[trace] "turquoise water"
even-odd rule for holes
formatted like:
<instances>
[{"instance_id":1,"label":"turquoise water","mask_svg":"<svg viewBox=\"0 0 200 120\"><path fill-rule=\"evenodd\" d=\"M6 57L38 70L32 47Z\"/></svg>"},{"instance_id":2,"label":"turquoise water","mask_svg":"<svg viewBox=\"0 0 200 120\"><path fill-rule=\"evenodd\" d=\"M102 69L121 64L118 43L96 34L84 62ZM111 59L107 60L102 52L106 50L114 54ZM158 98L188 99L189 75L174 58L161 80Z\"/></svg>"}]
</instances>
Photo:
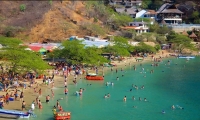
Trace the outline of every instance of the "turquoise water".
<instances>
[{"instance_id":1,"label":"turquoise water","mask_svg":"<svg viewBox=\"0 0 200 120\"><path fill-rule=\"evenodd\" d=\"M190 120L188 119L196 120L200 120L200 106L199 102L200 98L200 58L199 57L190 60L187 63L185 59L171 59L171 64L166 66L167 60L165 60L156 67L152 67L150 63L146 63L141 65L136 65L137 70L135 71L129 65L122 73L119 69L117 74L115 72L115 68L113 72L109 71L105 76L105 81L95 81L79 80L77 85L71 84L68 85L69 93L66 97L64 94L64 86L54 86L58 87L54 89L55 94L55 98L51 100L49 104L43 103L43 109L41 110L36 109L35 112L37 114L37 118L31 118L31 120L37 119L46 120L53 120L52 107L56 104L56 100L60 98L65 98L59 101L62 107L63 106L65 111L71 111L71 120L133 120L131 119L140 120ZM82 96L76 96L73 94L81 88L85 89ZM115 86L106 86L105 83L108 82L113 82ZM137 85L139 89L137 90L131 86L132 84ZM104 95L110 93L110 98L104 98ZM172 111L171 106L175 105L176 109ZM124 102L123 99L125 95L128 101ZM146 73L141 73L143 66ZM185 109L180 109L176 106L179 105ZM150 74L150 70L154 70L154 74ZM160 113L163 109L166 113L164 114ZM42 97L41 100L45 102L45 97ZM50 94L50 90L47 90L46 93ZM136 100L132 100L132 96L134 96ZM116 79L117 75L119 77L118 82ZM144 85L144 89L139 88L143 85ZM141 97L142 101L139 101L139 97ZM144 101L145 97L148 101ZM121 77L123 73L125 76ZM136 105L136 108L132 107Z\"/></svg>"}]
</instances>

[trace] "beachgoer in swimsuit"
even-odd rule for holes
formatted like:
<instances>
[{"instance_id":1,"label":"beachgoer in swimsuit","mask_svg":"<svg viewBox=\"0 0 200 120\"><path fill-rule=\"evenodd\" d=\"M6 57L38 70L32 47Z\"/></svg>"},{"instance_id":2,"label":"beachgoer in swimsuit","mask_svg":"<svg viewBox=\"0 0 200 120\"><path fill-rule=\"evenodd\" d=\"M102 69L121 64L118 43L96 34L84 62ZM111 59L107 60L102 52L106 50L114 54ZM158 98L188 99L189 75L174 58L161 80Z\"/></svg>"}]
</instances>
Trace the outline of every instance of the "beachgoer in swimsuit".
<instances>
[{"instance_id":1,"label":"beachgoer in swimsuit","mask_svg":"<svg viewBox=\"0 0 200 120\"><path fill-rule=\"evenodd\" d=\"M40 100L39 101L38 105L39 109L42 109L42 104Z\"/></svg>"},{"instance_id":2,"label":"beachgoer in swimsuit","mask_svg":"<svg viewBox=\"0 0 200 120\"><path fill-rule=\"evenodd\" d=\"M41 89L41 87L38 92L40 96L41 96L42 93Z\"/></svg>"},{"instance_id":3,"label":"beachgoer in swimsuit","mask_svg":"<svg viewBox=\"0 0 200 120\"><path fill-rule=\"evenodd\" d=\"M20 97L20 101L23 101L23 96L24 98L23 92L21 92Z\"/></svg>"},{"instance_id":4,"label":"beachgoer in swimsuit","mask_svg":"<svg viewBox=\"0 0 200 120\"><path fill-rule=\"evenodd\" d=\"M22 112L25 108L25 106L26 104L24 100L22 103Z\"/></svg>"},{"instance_id":5,"label":"beachgoer in swimsuit","mask_svg":"<svg viewBox=\"0 0 200 120\"><path fill-rule=\"evenodd\" d=\"M49 103L50 98L49 94L47 97L46 95L46 103Z\"/></svg>"},{"instance_id":6,"label":"beachgoer in swimsuit","mask_svg":"<svg viewBox=\"0 0 200 120\"><path fill-rule=\"evenodd\" d=\"M66 87L64 91L65 93L66 96L68 92L68 89Z\"/></svg>"}]
</instances>

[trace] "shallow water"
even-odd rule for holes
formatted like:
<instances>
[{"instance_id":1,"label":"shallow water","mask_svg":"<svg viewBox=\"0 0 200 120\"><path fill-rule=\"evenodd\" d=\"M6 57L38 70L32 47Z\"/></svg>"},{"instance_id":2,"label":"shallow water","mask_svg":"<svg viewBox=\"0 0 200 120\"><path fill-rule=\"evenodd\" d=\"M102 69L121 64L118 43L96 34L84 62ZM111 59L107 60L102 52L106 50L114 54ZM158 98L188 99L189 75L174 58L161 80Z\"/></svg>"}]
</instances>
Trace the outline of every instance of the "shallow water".
<instances>
[{"instance_id":1,"label":"shallow water","mask_svg":"<svg viewBox=\"0 0 200 120\"><path fill-rule=\"evenodd\" d=\"M165 60L157 67L152 67L150 63L142 64L142 66L136 65L137 70L135 72L132 67L127 66L127 67L122 73L119 69L117 74L115 72L115 68L113 72L109 71L105 76L105 81L95 81L79 80L77 85L71 84L68 85L69 90L69 94L65 96L64 93L64 86L56 86L56 89L54 89L55 94L55 98L51 100L49 104L43 103L43 109L41 110L36 109L35 112L37 114L37 118L31 118L31 120L37 119L46 120L53 120L52 106L56 104L56 100L60 98L64 99L59 101L64 110L71 112L71 120L119 120L121 119L126 120L130 120L134 119L139 120L184 120L192 119L195 120L199 120L200 107L199 103L200 97L200 66L200 58L199 57L190 60L187 63L185 59L171 59L170 65L164 65L168 62ZM77 96L73 94L81 88L85 89L82 96ZM109 85L109 86L104 85L107 82L113 82L114 86ZM137 85L139 89L138 90L132 87L132 84ZM104 95L110 93L110 98L104 98ZM126 96L128 101L124 102L123 100L124 96ZM171 106L175 105L176 109L172 111ZM185 109L180 109L176 106L179 105ZM154 70L154 74L150 74L150 70ZM45 97L41 97L40 100L45 101ZM160 113L163 109L166 113L164 114ZM141 85L144 85L144 89L140 89ZM143 66L144 68L144 73L141 73ZM132 100L132 96L134 96L136 100ZM119 77L118 82L116 79L117 75ZM148 101L146 103L144 100L145 97ZM50 93L50 89L45 94ZM139 97L141 97L142 101L139 101ZM121 77L123 73L125 76ZM136 105L136 108L132 107Z\"/></svg>"}]
</instances>

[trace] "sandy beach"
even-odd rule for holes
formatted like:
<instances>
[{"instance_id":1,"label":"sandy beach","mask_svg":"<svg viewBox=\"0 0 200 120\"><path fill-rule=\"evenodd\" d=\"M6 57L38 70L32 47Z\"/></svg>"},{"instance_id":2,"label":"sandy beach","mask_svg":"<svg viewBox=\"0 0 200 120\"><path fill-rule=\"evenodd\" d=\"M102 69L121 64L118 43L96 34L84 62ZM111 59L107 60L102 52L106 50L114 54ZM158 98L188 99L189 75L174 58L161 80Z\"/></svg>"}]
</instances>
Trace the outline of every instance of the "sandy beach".
<instances>
[{"instance_id":1,"label":"sandy beach","mask_svg":"<svg viewBox=\"0 0 200 120\"><path fill-rule=\"evenodd\" d=\"M147 56L149 57L145 57L143 61L137 62L136 61L136 57L125 58L124 60L119 62L120 61L114 61L111 63L116 64L116 67L113 67L113 70L118 69L124 68L124 67L128 66L132 66L138 64L140 64L146 62L152 61L152 55ZM27 111L31 108L30 106L32 102L34 101L39 94L34 92L34 89L37 85L37 84L33 84L35 85L30 88L24 89L24 100L26 103L26 111ZM4 105L4 109L19 110L21 110L22 103L23 102L19 101L19 97L17 101L10 101L8 105L6 104ZM50 91L51 87L51 85L47 86L42 83L42 79L38 79L34 80L38 83L38 87L36 90L37 92L41 87L43 94L46 90ZM55 86L63 84L64 77L63 76L55 75L54 80ZM163 57L161 58L169 57L169 53L165 51L162 51L158 53L154 55L153 54L154 58L158 58ZM101 67L99 70L99 74L105 74L106 72L107 71L111 69L110 67ZM73 76L71 74L68 78L68 84L71 84L73 80ZM4 116L0 116L0 120L4 120L5 119ZM4 95L7 93L5 92L0 92L0 95ZM7 92L11 93L9 92L15 91L11 89ZM22 88L19 88L20 91L22 91ZM77 81L79 79L79 75L78 77ZM38 109L37 105L36 108L37 109ZM82 77L84 76L83 74ZM44 97L46 96L41 96Z\"/></svg>"}]
</instances>

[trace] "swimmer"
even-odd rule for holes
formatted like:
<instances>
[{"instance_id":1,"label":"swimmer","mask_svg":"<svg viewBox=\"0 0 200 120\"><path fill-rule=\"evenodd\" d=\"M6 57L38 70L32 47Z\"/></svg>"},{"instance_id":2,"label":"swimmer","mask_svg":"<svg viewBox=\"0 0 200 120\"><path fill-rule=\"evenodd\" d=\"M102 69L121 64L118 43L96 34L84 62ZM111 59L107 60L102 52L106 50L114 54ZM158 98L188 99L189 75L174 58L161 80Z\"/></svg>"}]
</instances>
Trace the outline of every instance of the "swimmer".
<instances>
[{"instance_id":1,"label":"swimmer","mask_svg":"<svg viewBox=\"0 0 200 120\"><path fill-rule=\"evenodd\" d=\"M112 81L111 83L112 87L114 84Z\"/></svg>"},{"instance_id":2,"label":"swimmer","mask_svg":"<svg viewBox=\"0 0 200 120\"><path fill-rule=\"evenodd\" d=\"M122 78L124 76L122 73Z\"/></svg>"},{"instance_id":3,"label":"swimmer","mask_svg":"<svg viewBox=\"0 0 200 120\"><path fill-rule=\"evenodd\" d=\"M176 106L180 109L184 109L184 108L178 105Z\"/></svg>"},{"instance_id":4,"label":"swimmer","mask_svg":"<svg viewBox=\"0 0 200 120\"><path fill-rule=\"evenodd\" d=\"M110 94L108 92L107 97L110 97Z\"/></svg>"},{"instance_id":5,"label":"swimmer","mask_svg":"<svg viewBox=\"0 0 200 120\"><path fill-rule=\"evenodd\" d=\"M146 97L145 99L144 97L144 101L147 101Z\"/></svg>"},{"instance_id":6,"label":"swimmer","mask_svg":"<svg viewBox=\"0 0 200 120\"><path fill-rule=\"evenodd\" d=\"M123 101L126 101L126 95L123 99Z\"/></svg>"},{"instance_id":7,"label":"swimmer","mask_svg":"<svg viewBox=\"0 0 200 120\"><path fill-rule=\"evenodd\" d=\"M141 98L139 96L139 101L141 101Z\"/></svg>"},{"instance_id":8,"label":"swimmer","mask_svg":"<svg viewBox=\"0 0 200 120\"><path fill-rule=\"evenodd\" d=\"M119 80L119 77L117 77L116 80Z\"/></svg>"},{"instance_id":9,"label":"swimmer","mask_svg":"<svg viewBox=\"0 0 200 120\"><path fill-rule=\"evenodd\" d=\"M133 89L130 89L130 93L132 90Z\"/></svg>"},{"instance_id":10,"label":"swimmer","mask_svg":"<svg viewBox=\"0 0 200 120\"><path fill-rule=\"evenodd\" d=\"M137 108L137 106L133 106L133 108Z\"/></svg>"},{"instance_id":11,"label":"swimmer","mask_svg":"<svg viewBox=\"0 0 200 120\"><path fill-rule=\"evenodd\" d=\"M166 111L162 110L162 114L165 114L165 112Z\"/></svg>"},{"instance_id":12,"label":"swimmer","mask_svg":"<svg viewBox=\"0 0 200 120\"><path fill-rule=\"evenodd\" d=\"M171 108L174 109L175 109L175 106L173 104Z\"/></svg>"},{"instance_id":13,"label":"swimmer","mask_svg":"<svg viewBox=\"0 0 200 120\"><path fill-rule=\"evenodd\" d=\"M135 97L133 95L132 99L135 100Z\"/></svg>"},{"instance_id":14,"label":"swimmer","mask_svg":"<svg viewBox=\"0 0 200 120\"><path fill-rule=\"evenodd\" d=\"M106 94L105 94L104 98L108 98Z\"/></svg>"}]
</instances>

